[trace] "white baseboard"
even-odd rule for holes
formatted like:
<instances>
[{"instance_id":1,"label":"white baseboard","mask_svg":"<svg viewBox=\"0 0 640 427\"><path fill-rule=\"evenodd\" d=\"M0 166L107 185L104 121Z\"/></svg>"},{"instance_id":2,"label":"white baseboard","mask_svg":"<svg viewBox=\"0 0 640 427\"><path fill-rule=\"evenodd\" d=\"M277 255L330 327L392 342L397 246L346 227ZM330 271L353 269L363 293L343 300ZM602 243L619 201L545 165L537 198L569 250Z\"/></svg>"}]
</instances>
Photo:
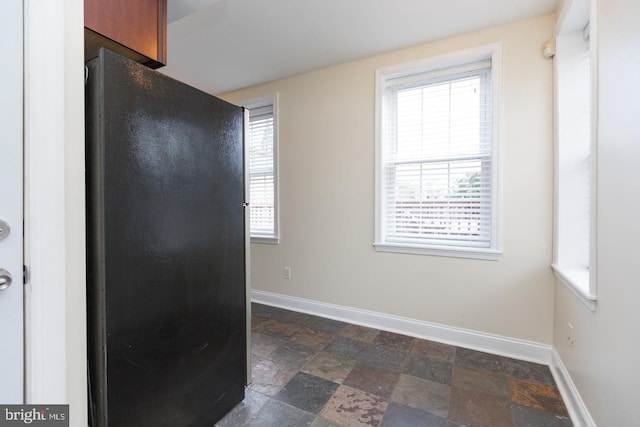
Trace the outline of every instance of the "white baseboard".
<instances>
[{"instance_id":1,"label":"white baseboard","mask_svg":"<svg viewBox=\"0 0 640 427\"><path fill-rule=\"evenodd\" d=\"M365 310L261 291L252 290L252 301L260 303L337 320L420 338L523 360L549 365L551 361L551 346L543 344L485 333L428 322Z\"/></svg>"},{"instance_id":2,"label":"white baseboard","mask_svg":"<svg viewBox=\"0 0 640 427\"><path fill-rule=\"evenodd\" d=\"M344 306L256 290L252 290L252 301L254 302L356 324L415 337L527 361L549 365L572 421L575 427L596 427L578 391L555 348L548 345L428 322Z\"/></svg>"},{"instance_id":3,"label":"white baseboard","mask_svg":"<svg viewBox=\"0 0 640 427\"><path fill-rule=\"evenodd\" d=\"M573 423L575 427L597 427L587 408L560 356L556 349L552 347L550 368L556 383L565 403Z\"/></svg>"}]
</instances>

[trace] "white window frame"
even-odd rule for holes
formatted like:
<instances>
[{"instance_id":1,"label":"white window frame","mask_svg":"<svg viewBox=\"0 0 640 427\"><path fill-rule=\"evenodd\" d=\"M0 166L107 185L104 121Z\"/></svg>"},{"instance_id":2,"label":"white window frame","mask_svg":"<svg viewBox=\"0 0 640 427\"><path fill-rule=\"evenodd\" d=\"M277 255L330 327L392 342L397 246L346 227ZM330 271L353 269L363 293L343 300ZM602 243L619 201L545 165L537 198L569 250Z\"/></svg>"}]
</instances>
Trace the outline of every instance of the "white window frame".
<instances>
[{"instance_id":1,"label":"white window frame","mask_svg":"<svg viewBox=\"0 0 640 427\"><path fill-rule=\"evenodd\" d=\"M499 213L501 194L500 188L499 149L500 128L499 124L500 110L501 70L501 43L500 42L383 68L376 70L375 120L376 124L375 171L375 239L374 246L376 251L490 260L498 260L501 254L501 243ZM384 165L383 116L385 84L388 80L469 64L487 59L491 59L491 70L492 124L491 159L492 163L491 174L491 223L490 246L486 248L448 245L403 243L387 241L383 212L385 202L383 169Z\"/></svg>"},{"instance_id":2,"label":"white window frame","mask_svg":"<svg viewBox=\"0 0 640 427\"><path fill-rule=\"evenodd\" d=\"M557 278L590 310L595 311L597 304L596 279L596 233L597 215L596 211L597 165L596 151L597 139L597 40L596 7L594 0L575 0L562 2L554 33L556 50L554 60L555 141L554 226L554 250L552 267ZM574 137L570 115L572 109L576 108L570 90L564 82L571 83L573 72L571 67L574 39L581 36L587 30L589 34L590 72L589 88L590 92L589 168L588 236L575 238L575 230L569 230L562 224L569 224L582 214L575 209L577 205L586 200L576 199L576 194L581 191L573 191L572 182L576 178L570 164L575 159L567 159L567 147L571 148L571 141ZM588 260L584 262L577 262L575 251L584 250L585 239L589 247Z\"/></svg>"},{"instance_id":3,"label":"white window frame","mask_svg":"<svg viewBox=\"0 0 640 427\"><path fill-rule=\"evenodd\" d=\"M279 244L280 240L280 227L279 214L280 210L279 195L278 152L278 92L270 95L249 99L240 104L248 110L255 109L271 105L273 109L273 130L274 174L274 207L275 211L274 220L274 232L273 236L255 235L251 235L251 227L249 227L250 233L250 239L251 243L269 244ZM247 176L250 178L251 172L249 169ZM251 209L251 200L249 200L249 206ZM249 123L247 123L247 131L249 128ZM248 162L247 167L249 168Z\"/></svg>"}]
</instances>

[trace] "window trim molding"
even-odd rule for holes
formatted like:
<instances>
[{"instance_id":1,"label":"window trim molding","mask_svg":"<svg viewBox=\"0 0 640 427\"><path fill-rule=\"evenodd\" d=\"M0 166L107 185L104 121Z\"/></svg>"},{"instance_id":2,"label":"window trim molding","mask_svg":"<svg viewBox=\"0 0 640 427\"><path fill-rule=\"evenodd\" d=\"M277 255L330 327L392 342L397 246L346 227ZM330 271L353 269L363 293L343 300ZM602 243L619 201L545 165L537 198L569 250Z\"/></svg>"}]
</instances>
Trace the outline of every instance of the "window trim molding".
<instances>
[{"instance_id":1,"label":"window trim molding","mask_svg":"<svg viewBox=\"0 0 640 427\"><path fill-rule=\"evenodd\" d=\"M555 264L551 265L555 275L580 301L592 311L595 311L597 306L597 296L585 291L589 286L591 279L591 275L589 269L585 268L569 268Z\"/></svg>"},{"instance_id":2,"label":"window trim molding","mask_svg":"<svg viewBox=\"0 0 640 427\"><path fill-rule=\"evenodd\" d=\"M502 243L499 217L501 213L501 197L502 193L500 159L501 148L499 143L501 136L500 120L502 77L502 42L497 42L484 45L377 69L375 74L375 234L373 246L377 252L388 252L486 260L498 260L502 253ZM387 242L382 238L385 234L382 212L383 204L383 141L382 114L384 98L385 81L441 68L450 68L487 59L491 59L492 111L492 180L491 219L492 225L491 244L490 248L481 248Z\"/></svg>"},{"instance_id":3,"label":"window trim molding","mask_svg":"<svg viewBox=\"0 0 640 427\"><path fill-rule=\"evenodd\" d=\"M273 124L274 132L273 139L274 161L274 203L275 207L274 228L274 236L250 236L250 243L278 245L281 237L280 228L279 169L279 115L278 111L279 93L275 93L248 99L240 103L245 109L249 110L269 105L273 105ZM250 193L245 197L251 207ZM247 123L247 130L249 127L249 123ZM250 177L250 170L247 176Z\"/></svg>"},{"instance_id":4,"label":"window trim molding","mask_svg":"<svg viewBox=\"0 0 640 427\"><path fill-rule=\"evenodd\" d=\"M591 63L591 80L590 84L591 94L591 110L590 133L591 137L590 208L589 267L577 268L559 263L559 257L560 185L559 178L560 174L559 163L560 142L559 91L558 82L559 66L557 57L553 60L554 83L554 219L553 246L553 261L551 266L557 279L565 286L590 310L595 312L597 308L597 173L598 98L597 6L595 0L565 0L561 4L553 35L556 41L564 35L584 28L584 20L587 19L589 26L590 59Z\"/></svg>"}]
</instances>

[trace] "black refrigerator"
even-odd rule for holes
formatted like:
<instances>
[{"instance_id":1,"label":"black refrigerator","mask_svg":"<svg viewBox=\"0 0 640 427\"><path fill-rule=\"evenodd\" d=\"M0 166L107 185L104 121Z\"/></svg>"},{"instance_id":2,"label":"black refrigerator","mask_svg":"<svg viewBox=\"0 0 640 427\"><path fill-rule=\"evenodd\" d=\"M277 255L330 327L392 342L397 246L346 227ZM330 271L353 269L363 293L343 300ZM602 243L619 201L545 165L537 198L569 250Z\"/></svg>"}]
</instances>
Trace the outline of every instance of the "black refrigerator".
<instances>
[{"instance_id":1,"label":"black refrigerator","mask_svg":"<svg viewBox=\"0 0 640 427\"><path fill-rule=\"evenodd\" d=\"M89 386L90 425L118 427L177 426L210 427L244 398L247 360L243 148L243 109L106 50L101 50L86 62L87 269Z\"/></svg>"}]
</instances>

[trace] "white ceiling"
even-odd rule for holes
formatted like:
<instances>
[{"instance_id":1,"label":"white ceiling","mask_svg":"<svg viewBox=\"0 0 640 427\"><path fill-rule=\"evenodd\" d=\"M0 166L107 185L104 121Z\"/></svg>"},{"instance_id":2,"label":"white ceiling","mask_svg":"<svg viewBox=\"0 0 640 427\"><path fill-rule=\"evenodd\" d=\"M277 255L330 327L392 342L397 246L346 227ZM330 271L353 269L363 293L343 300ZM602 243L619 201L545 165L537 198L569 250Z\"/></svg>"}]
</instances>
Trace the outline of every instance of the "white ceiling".
<instances>
[{"instance_id":1,"label":"white ceiling","mask_svg":"<svg viewBox=\"0 0 640 427\"><path fill-rule=\"evenodd\" d=\"M168 0L168 65L160 70L171 76L208 92L217 94L383 53L499 24L535 16L555 11L560 0Z\"/></svg>"}]
</instances>

